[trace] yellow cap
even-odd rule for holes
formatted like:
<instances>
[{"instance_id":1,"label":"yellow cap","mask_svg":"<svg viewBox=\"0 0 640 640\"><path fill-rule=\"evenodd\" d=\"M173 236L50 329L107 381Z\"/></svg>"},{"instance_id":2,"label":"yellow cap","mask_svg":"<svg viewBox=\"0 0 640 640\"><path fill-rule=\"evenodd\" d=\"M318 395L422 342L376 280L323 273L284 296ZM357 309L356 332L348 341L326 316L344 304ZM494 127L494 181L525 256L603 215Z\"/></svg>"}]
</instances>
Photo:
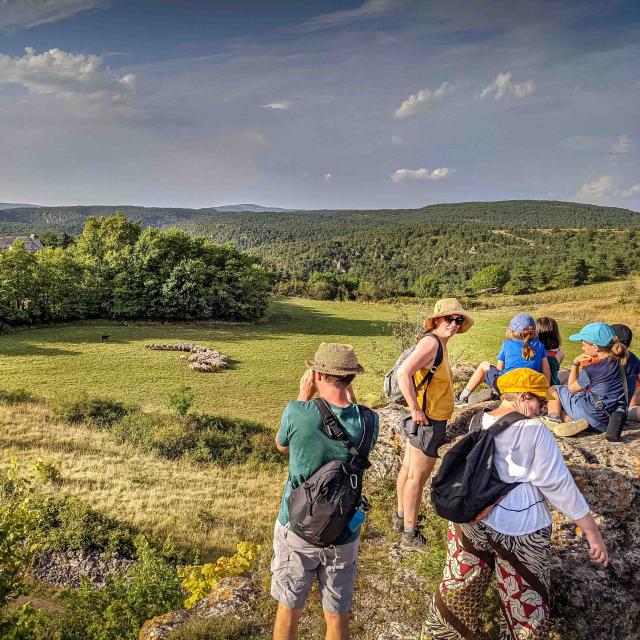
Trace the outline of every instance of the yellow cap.
<instances>
[{"instance_id":1,"label":"yellow cap","mask_svg":"<svg viewBox=\"0 0 640 640\"><path fill-rule=\"evenodd\" d=\"M510 393L531 393L551 401L553 397L549 392L549 385L544 375L529 368L520 368L509 371L498 377L497 382L498 387L501 394Z\"/></svg>"}]
</instances>

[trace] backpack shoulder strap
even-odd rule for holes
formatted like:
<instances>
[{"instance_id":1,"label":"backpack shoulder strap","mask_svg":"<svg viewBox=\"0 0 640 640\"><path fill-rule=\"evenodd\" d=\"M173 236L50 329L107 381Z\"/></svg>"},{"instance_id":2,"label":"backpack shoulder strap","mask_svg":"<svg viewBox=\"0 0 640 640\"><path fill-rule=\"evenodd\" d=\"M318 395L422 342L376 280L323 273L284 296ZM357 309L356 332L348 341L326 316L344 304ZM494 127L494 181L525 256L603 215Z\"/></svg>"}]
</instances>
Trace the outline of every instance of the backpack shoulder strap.
<instances>
[{"instance_id":1,"label":"backpack shoulder strap","mask_svg":"<svg viewBox=\"0 0 640 640\"><path fill-rule=\"evenodd\" d=\"M361 445L361 449L368 456L372 449L375 423L375 414L373 410L364 405L358 405L359 410L362 417L364 431L363 440Z\"/></svg>"},{"instance_id":2,"label":"backpack shoulder strap","mask_svg":"<svg viewBox=\"0 0 640 640\"><path fill-rule=\"evenodd\" d=\"M432 366L427 374L416 387L416 393L423 387L428 385L431 381L437 370L441 364L444 356L442 342L435 334L428 332L422 337L430 336L436 340L438 345L437 350L436 356Z\"/></svg>"},{"instance_id":3,"label":"backpack shoulder strap","mask_svg":"<svg viewBox=\"0 0 640 640\"><path fill-rule=\"evenodd\" d=\"M482 427L482 418L484 414L484 410L481 410L473 415L469 423L469 432L481 431Z\"/></svg>"},{"instance_id":4,"label":"backpack shoulder strap","mask_svg":"<svg viewBox=\"0 0 640 640\"><path fill-rule=\"evenodd\" d=\"M626 369L625 364L619 363L619 370L621 375L624 392L625 400L625 409L627 409L630 403L629 399L629 395L628 382L626 374Z\"/></svg>"},{"instance_id":5,"label":"backpack shoulder strap","mask_svg":"<svg viewBox=\"0 0 640 640\"><path fill-rule=\"evenodd\" d=\"M492 425L485 430L495 436L503 432L513 424L518 421L527 419L526 416L514 411L507 414L499 419Z\"/></svg>"},{"instance_id":6,"label":"backpack shoulder strap","mask_svg":"<svg viewBox=\"0 0 640 640\"><path fill-rule=\"evenodd\" d=\"M328 435L333 439L338 440L347 446L349 453L352 457L353 461L356 461L365 469L371 466L367 455L362 455L360 451L349 438L345 430L327 403L323 398L315 398L314 401L321 415L323 424Z\"/></svg>"}]
</instances>

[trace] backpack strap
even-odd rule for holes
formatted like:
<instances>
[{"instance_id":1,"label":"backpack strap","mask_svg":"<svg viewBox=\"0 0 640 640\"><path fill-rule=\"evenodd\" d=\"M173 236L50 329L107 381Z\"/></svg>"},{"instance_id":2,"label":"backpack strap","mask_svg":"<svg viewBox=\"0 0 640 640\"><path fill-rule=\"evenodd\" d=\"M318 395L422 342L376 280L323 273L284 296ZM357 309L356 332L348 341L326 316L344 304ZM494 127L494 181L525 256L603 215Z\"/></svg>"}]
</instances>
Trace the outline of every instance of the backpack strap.
<instances>
[{"instance_id":1,"label":"backpack strap","mask_svg":"<svg viewBox=\"0 0 640 640\"><path fill-rule=\"evenodd\" d=\"M625 402L625 412L627 411L630 403L629 399L629 395L628 382L626 374L626 366L619 362L619 370L621 375L624 392Z\"/></svg>"},{"instance_id":2,"label":"backpack strap","mask_svg":"<svg viewBox=\"0 0 640 640\"><path fill-rule=\"evenodd\" d=\"M485 413L483 409L474 414L469 423L469 432L482 431L482 417Z\"/></svg>"},{"instance_id":3,"label":"backpack strap","mask_svg":"<svg viewBox=\"0 0 640 640\"><path fill-rule=\"evenodd\" d=\"M433 363L426 376L422 379L418 385L415 385L415 389L416 395L423 387L427 387L430 383L443 360L444 355L443 352L443 348L441 340L436 335L431 332L427 332L423 337L430 336L434 338L438 343L437 352ZM426 411L426 393L425 393L422 410Z\"/></svg>"},{"instance_id":4,"label":"backpack strap","mask_svg":"<svg viewBox=\"0 0 640 640\"><path fill-rule=\"evenodd\" d=\"M527 419L525 416L518 412L513 411L507 414L498 419L495 423L485 430L489 432L494 436L495 436L503 432L513 424L518 421Z\"/></svg>"},{"instance_id":5,"label":"backpack strap","mask_svg":"<svg viewBox=\"0 0 640 640\"><path fill-rule=\"evenodd\" d=\"M345 430L327 403L323 398L315 398L314 401L321 415L323 424L328 435L333 439L338 440L347 446L349 453L352 457L353 461L356 462L365 469L369 468L371 465L367 455L363 455L360 451L350 439ZM365 441L368 440L370 445L373 435L373 428L370 429L371 433L368 437L366 433L369 419L365 413L364 421L365 435ZM370 414L374 413L369 410Z\"/></svg>"}]
</instances>

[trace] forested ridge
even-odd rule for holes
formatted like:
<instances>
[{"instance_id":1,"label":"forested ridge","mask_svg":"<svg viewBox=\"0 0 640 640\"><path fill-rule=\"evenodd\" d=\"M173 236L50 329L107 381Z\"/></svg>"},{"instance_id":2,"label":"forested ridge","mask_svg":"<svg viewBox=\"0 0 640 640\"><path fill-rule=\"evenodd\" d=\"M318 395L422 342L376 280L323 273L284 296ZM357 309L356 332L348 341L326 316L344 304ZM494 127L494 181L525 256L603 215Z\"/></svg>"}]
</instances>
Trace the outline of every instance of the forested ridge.
<instances>
[{"instance_id":1,"label":"forested ridge","mask_svg":"<svg viewBox=\"0 0 640 640\"><path fill-rule=\"evenodd\" d=\"M0 229L43 232L48 244L55 244L45 230L78 234L87 216L121 211L129 220L162 228L179 226L195 237L205 237L219 244L229 243L256 256L279 275L278 292L288 295L309 295L322 298L342 297L381 298L403 294L416 295L465 294L492 288L517 293L616 279L640 270L640 214L631 210L567 202L531 200L440 204L409 210L367 210L272 212L222 212L213 208L199 209L88 206L15 209L0 212Z\"/></svg>"}]
</instances>

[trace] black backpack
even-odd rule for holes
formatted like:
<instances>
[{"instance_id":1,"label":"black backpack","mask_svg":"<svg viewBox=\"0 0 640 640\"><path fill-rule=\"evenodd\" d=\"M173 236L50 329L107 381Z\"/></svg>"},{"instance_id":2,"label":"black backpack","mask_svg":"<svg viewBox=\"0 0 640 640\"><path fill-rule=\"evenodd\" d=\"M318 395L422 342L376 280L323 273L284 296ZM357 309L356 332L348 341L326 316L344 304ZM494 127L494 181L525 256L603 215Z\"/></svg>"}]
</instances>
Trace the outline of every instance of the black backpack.
<instances>
[{"instance_id":1,"label":"black backpack","mask_svg":"<svg viewBox=\"0 0 640 640\"><path fill-rule=\"evenodd\" d=\"M293 488L287 500L290 530L314 546L322 547L343 544L352 533L348 525L356 510L363 500L362 491L362 481L364 470L371 466L367 456L372 444L374 427L374 412L367 407L359 405L364 427L364 433L359 447L353 444L326 401L316 397L315 402L320 412L327 435L344 443L347 447L351 456L350 461L346 462L336 460L324 464L307 480L298 486Z\"/></svg>"},{"instance_id":2,"label":"black backpack","mask_svg":"<svg viewBox=\"0 0 640 640\"><path fill-rule=\"evenodd\" d=\"M431 499L434 509L438 515L454 523L472 523L480 513L497 502L520 483L507 483L501 480L494 465L495 442L494 437L508 428L514 423L527 418L520 413L512 412L504 416L487 429L482 429L483 410L473 416L469 428L469 432L446 453L431 486Z\"/></svg>"},{"instance_id":3,"label":"black backpack","mask_svg":"<svg viewBox=\"0 0 640 640\"><path fill-rule=\"evenodd\" d=\"M403 395L397 379L397 371L404 362L415 349L417 345L413 345L401 353L397 360L391 369L385 374L383 386L384 395L392 402L400 404L406 404L406 400ZM428 386L443 360L443 349L441 340L431 332L427 332L422 337L430 336L437 340L438 343L436 356L433 364L426 376L421 381L417 386L414 382L416 395L423 386ZM425 394L422 407L423 411L426 409L426 394Z\"/></svg>"}]
</instances>

